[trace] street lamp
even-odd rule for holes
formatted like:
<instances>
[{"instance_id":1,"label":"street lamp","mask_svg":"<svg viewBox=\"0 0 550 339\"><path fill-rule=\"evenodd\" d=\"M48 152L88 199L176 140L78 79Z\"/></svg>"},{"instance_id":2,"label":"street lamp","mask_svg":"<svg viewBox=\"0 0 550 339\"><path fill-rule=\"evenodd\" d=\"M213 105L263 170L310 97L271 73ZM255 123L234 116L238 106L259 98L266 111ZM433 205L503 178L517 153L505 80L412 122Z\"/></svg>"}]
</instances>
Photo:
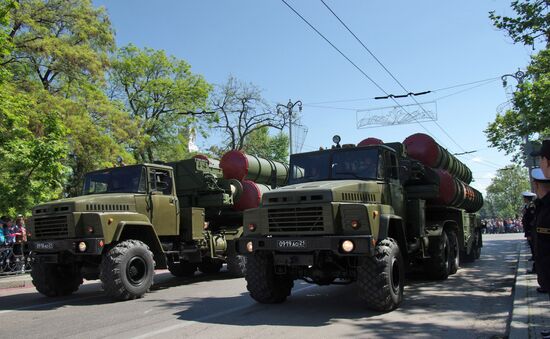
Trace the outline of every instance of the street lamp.
<instances>
[{"instance_id":1,"label":"street lamp","mask_svg":"<svg viewBox=\"0 0 550 339\"><path fill-rule=\"evenodd\" d=\"M276 108L277 108L277 113L282 114L282 113L281 109L286 108L289 118L289 149L290 147L289 155L293 154L292 153L292 133L293 113L293 109L297 104L300 112L302 111L302 102L299 100L293 103L289 98L289 102L285 105L281 104L277 104Z\"/></svg>"},{"instance_id":2,"label":"street lamp","mask_svg":"<svg viewBox=\"0 0 550 339\"><path fill-rule=\"evenodd\" d=\"M503 87L506 87L507 86L507 82L506 78L508 77L512 77L513 78L518 82L518 86L522 84L525 77L527 77L527 76L523 71L519 70L516 73L512 74L506 74L502 76L501 75L502 84L503 82Z\"/></svg>"},{"instance_id":3,"label":"street lamp","mask_svg":"<svg viewBox=\"0 0 550 339\"><path fill-rule=\"evenodd\" d=\"M523 122L526 134L524 138L524 143L523 147L525 159L525 164L528 170L532 190L533 190L533 186L531 174L531 169L534 165L532 159L531 159L528 151L529 145L529 135L527 132L527 120L525 114L522 114ZM503 87L507 87L507 78L509 77L513 78L518 82L518 86L522 85L524 80L527 76L526 73L518 69L518 71L513 74L506 74L501 76Z\"/></svg>"}]
</instances>

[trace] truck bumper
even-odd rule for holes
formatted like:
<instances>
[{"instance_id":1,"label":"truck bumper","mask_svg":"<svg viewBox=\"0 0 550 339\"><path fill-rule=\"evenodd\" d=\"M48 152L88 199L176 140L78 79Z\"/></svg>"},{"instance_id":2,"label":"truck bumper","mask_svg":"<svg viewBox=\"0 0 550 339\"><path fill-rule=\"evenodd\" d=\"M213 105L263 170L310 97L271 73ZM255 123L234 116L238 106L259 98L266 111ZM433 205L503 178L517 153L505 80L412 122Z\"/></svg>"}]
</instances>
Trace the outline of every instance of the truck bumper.
<instances>
[{"instance_id":1,"label":"truck bumper","mask_svg":"<svg viewBox=\"0 0 550 339\"><path fill-rule=\"evenodd\" d=\"M67 255L74 256L84 256L101 255L104 246L104 242L103 238L84 238L82 239L45 240L35 240L28 242L28 247L33 253L35 260L52 263L57 263L61 260L61 256L66 257ZM85 251L79 251L79 244L82 242L86 243L86 247Z\"/></svg>"},{"instance_id":2,"label":"truck bumper","mask_svg":"<svg viewBox=\"0 0 550 339\"><path fill-rule=\"evenodd\" d=\"M304 237L242 237L238 239L237 249L240 254L249 254L259 251L268 251L281 254L289 253L293 255L300 254L313 253L323 251L329 251L339 256L374 256L374 244L372 235L361 235L359 236L326 236ZM342 243L347 240L353 241L354 249L350 252L345 252L342 248ZM252 246L252 252L248 251L250 246Z\"/></svg>"}]
</instances>

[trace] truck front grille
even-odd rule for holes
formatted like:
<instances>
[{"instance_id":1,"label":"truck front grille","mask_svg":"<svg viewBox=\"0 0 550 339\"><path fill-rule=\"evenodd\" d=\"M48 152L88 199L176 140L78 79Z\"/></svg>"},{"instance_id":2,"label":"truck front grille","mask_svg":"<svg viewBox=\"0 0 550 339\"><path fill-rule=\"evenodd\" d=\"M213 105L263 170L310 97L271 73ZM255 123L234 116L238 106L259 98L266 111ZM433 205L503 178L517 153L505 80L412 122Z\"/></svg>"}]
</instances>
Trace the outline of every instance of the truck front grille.
<instances>
[{"instance_id":1,"label":"truck front grille","mask_svg":"<svg viewBox=\"0 0 550 339\"><path fill-rule=\"evenodd\" d=\"M34 237L39 238L51 238L68 237L68 219L66 215L62 215L60 216L54 216L42 218L38 218L34 219Z\"/></svg>"},{"instance_id":2,"label":"truck front grille","mask_svg":"<svg viewBox=\"0 0 550 339\"><path fill-rule=\"evenodd\" d=\"M315 206L313 207L285 208L271 209L268 210L269 232L305 232L324 231L324 225L323 208L320 206Z\"/></svg>"}]
</instances>

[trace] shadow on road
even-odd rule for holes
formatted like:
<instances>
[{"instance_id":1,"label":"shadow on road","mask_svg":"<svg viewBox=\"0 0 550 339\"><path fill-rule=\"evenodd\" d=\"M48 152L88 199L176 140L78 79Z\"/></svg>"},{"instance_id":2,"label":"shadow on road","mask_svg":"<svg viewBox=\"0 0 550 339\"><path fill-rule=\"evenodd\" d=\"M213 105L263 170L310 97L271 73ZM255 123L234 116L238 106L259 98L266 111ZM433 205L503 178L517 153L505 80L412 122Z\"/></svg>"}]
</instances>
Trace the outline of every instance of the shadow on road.
<instances>
[{"instance_id":1,"label":"shadow on road","mask_svg":"<svg viewBox=\"0 0 550 339\"><path fill-rule=\"evenodd\" d=\"M221 297L187 298L182 301L170 302L157 306L167 310L173 310L179 319L210 324L220 324L238 326L284 326L315 327L342 323L358 327L358 330L381 336L398 336L430 333L435 337L444 337L449 330L457 330L477 336L476 331L481 331L481 337L502 336L504 331L501 326L502 332L487 329L475 330L474 322L479 321L494 321L502 324L508 317L512 309L512 300L511 295L517 266L518 240L500 240L497 242L486 242L483 256L474 263L464 264L457 274L444 281L427 281L418 276L408 280L403 303L400 308L390 313L379 313L367 310L358 297L355 286L332 286L309 288L304 284L297 282L292 294L284 304L267 305L257 304L245 292L237 296ZM439 314L445 318L444 322L437 322Z\"/></svg>"},{"instance_id":2,"label":"shadow on road","mask_svg":"<svg viewBox=\"0 0 550 339\"><path fill-rule=\"evenodd\" d=\"M12 294L0 296L0 312L24 310L22 311L47 311L57 309L66 306L97 306L117 302L103 295L100 280L95 280L81 285L78 291L71 295L62 297L47 297L34 290L36 293ZM227 272L223 272L213 275L198 274L191 278L180 278L172 276L169 272L163 271L155 274L155 283L151 288L150 294L154 295L155 292L178 286L197 284L205 281L235 279Z\"/></svg>"}]
</instances>

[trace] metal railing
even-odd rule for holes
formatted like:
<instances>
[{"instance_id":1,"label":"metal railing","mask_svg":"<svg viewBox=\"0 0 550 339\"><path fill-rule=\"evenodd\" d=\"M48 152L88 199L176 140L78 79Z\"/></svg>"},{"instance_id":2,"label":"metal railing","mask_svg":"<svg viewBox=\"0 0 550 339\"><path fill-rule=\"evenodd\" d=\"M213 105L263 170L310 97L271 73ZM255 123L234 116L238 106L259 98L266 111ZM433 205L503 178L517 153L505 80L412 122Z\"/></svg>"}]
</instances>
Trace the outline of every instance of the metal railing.
<instances>
[{"instance_id":1,"label":"metal railing","mask_svg":"<svg viewBox=\"0 0 550 339\"><path fill-rule=\"evenodd\" d=\"M30 272L31 266L31 253L24 250L24 245L20 244L17 246L0 246L0 277L20 274L24 274Z\"/></svg>"}]
</instances>

